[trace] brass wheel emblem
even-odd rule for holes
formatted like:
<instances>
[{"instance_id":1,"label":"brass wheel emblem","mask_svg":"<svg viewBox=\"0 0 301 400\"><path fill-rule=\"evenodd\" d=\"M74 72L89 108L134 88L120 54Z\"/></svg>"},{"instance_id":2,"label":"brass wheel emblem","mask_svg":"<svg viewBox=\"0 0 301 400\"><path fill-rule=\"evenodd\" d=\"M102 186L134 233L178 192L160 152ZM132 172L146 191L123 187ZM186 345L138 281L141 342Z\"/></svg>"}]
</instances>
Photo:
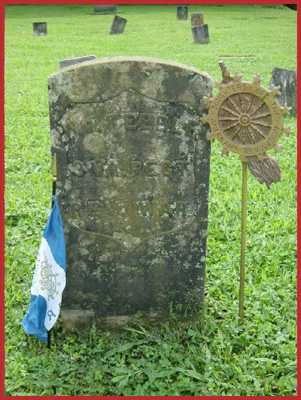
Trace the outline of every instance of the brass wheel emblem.
<instances>
[{"instance_id":1,"label":"brass wheel emblem","mask_svg":"<svg viewBox=\"0 0 301 400\"><path fill-rule=\"evenodd\" d=\"M272 120L271 115L267 106L262 100L255 96L243 92L242 94L232 95L226 98L221 105L218 113L219 125L220 129L233 144L239 146L240 151L242 146L251 146L261 142L267 137L272 126L271 121Z\"/></svg>"},{"instance_id":2,"label":"brass wheel emblem","mask_svg":"<svg viewBox=\"0 0 301 400\"><path fill-rule=\"evenodd\" d=\"M261 183L265 182L269 188L272 181L276 182L280 180L280 169L276 161L265 153L272 147L276 152L282 150L277 142L281 134L284 133L288 136L291 132L290 127L284 127L283 122L283 115L288 114L290 109L286 104L283 108L280 106L275 96L280 94L278 87L273 87L270 91L259 85L262 79L259 74L253 77L253 82L246 82L241 80L242 75L239 75L236 71L235 75L230 75L229 71L221 60L220 65L223 77L222 81L216 81L216 86L219 90L218 94L213 98L207 97L203 98L209 105L209 111L208 115L203 115L201 122L210 124L211 132L207 134L207 139L212 140L217 139L222 145L222 154L228 155L230 151L238 154L241 162L248 162L249 169L252 173ZM264 170L272 171L272 176L264 176ZM262 163L258 165L257 161Z\"/></svg>"}]
</instances>

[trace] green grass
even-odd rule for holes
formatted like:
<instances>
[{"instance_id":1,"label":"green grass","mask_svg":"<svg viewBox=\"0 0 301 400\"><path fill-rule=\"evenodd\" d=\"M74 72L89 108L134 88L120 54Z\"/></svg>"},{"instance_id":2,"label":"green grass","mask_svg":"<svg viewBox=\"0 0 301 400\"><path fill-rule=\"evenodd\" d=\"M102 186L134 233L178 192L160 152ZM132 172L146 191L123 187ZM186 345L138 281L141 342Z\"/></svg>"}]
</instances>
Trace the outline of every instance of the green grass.
<instances>
[{"instance_id":1,"label":"green grass","mask_svg":"<svg viewBox=\"0 0 301 400\"><path fill-rule=\"evenodd\" d=\"M134 323L121 333L101 332L94 327L90 330L65 332L59 320L54 330L53 350L49 351L34 337L25 335L20 323L27 310L33 269L42 232L50 209L51 170L47 77L59 68L59 60L91 54L101 57L140 55L167 59L195 67L208 73L215 79L222 79L218 63L222 58L232 73L237 69L246 81L259 72L264 79L262 85L268 88L273 67L296 69L296 12L282 6L189 6L189 12L202 12L209 27L211 43L201 46L193 43L189 21L176 21L176 6L117 6L128 22L123 35L108 35L112 19L112 15L92 16L92 5L6 6L5 48L5 91L6 131L5 136L6 194L6 396L36 395L227 395L279 396L296 395L296 117L287 117L285 123L292 125L294 134L287 138L282 135L283 152L275 155L282 169L282 181L268 190L249 175L245 302L245 324L239 324L238 317L239 265L240 251L241 164L235 155L221 157L219 143L212 145L205 313L194 322L182 320L172 313L168 321L146 325L138 314ZM32 22L48 22L48 37L33 37Z\"/></svg>"}]
</instances>

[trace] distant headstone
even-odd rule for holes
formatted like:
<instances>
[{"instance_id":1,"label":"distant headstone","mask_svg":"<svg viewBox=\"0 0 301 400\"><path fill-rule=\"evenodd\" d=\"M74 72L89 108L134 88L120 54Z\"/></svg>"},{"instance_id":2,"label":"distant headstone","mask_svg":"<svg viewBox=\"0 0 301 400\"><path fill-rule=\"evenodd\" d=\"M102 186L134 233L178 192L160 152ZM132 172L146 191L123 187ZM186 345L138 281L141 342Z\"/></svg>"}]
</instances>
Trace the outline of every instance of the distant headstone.
<instances>
[{"instance_id":1,"label":"distant headstone","mask_svg":"<svg viewBox=\"0 0 301 400\"><path fill-rule=\"evenodd\" d=\"M124 32L125 26L127 22L127 19L120 17L116 15L113 20L113 21L109 34L120 34Z\"/></svg>"},{"instance_id":2,"label":"distant headstone","mask_svg":"<svg viewBox=\"0 0 301 400\"><path fill-rule=\"evenodd\" d=\"M94 14L113 14L117 12L117 6L115 5L94 5Z\"/></svg>"},{"instance_id":3,"label":"distant headstone","mask_svg":"<svg viewBox=\"0 0 301 400\"><path fill-rule=\"evenodd\" d=\"M127 322L139 310L148 318L159 318L166 314L171 304L175 312L198 309L203 302L206 254L210 153L210 142L206 138L206 128L199 120L208 107L202 99L212 93L212 80L207 74L181 64L156 59L139 57L118 57L98 60L56 72L48 78L52 153L56 153L58 170L57 195L64 227L67 263L67 284L62 301L62 317L66 328L94 322L104 327L119 326Z\"/></svg>"},{"instance_id":4,"label":"distant headstone","mask_svg":"<svg viewBox=\"0 0 301 400\"><path fill-rule=\"evenodd\" d=\"M80 57L68 59L62 60L60 60L60 69L68 67L72 65L79 64L77 63L82 63L88 61L94 60L96 58L95 55L90 55L88 56Z\"/></svg>"},{"instance_id":5,"label":"distant headstone","mask_svg":"<svg viewBox=\"0 0 301 400\"><path fill-rule=\"evenodd\" d=\"M187 20L188 18L188 6L178 6L177 9L177 19L180 20Z\"/></svg>"},{"instance_id":6,"label":"distant headstone","mask_svg":"<svg viewBox=\"0 0 301 400\"><path fill-rule=\"evenodd\" d=\"M191 13L191 25L192 27L197 26L205 24L204 23L203 13Z\"/></svg>"},{"instance_id":7,"label":"distant headstone","mask_svg":"<svg viewBox=\"0 0 301 400\"><path fill-rule=\"evenodd\" d=\"M276 97L282 107L286 102L289 107L292 107L292 112L296 112L297 108L297 75L296 71L292 70L279 68L275 67L273 70L270 86L270 89L272 84L277 87L280 86L281 95Z\"/></svg>"},{"instance_id":8,"label":"distant headstone","mask_svg":"<svg viewBox=\"0 0 301 400\"><path fill-rule=\"evenodd\" d=\"M193 38L195 43L204 44L209 43L210 41L209 33L207 24L202 25L191 27Z\"/></svg>"},{"instance_id":9,"label":"distant headstone","mask_svg":"<svg viewBox=\"0 0 301 400\"><path fill-rule=\"evenodd\" d=\"M36 23L33 23L33 32L34 36L46 36L47 34L47 23L45 22L40 22Z\"/></svg>"}]
</instances>

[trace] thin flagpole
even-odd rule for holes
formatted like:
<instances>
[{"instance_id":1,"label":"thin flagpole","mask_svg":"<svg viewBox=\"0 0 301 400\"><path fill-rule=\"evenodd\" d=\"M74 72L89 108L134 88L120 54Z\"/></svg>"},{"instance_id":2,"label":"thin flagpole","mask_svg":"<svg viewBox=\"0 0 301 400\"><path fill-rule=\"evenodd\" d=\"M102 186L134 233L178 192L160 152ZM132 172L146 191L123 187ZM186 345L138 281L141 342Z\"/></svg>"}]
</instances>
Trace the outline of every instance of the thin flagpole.
<instances>
[{"instance_id":1,"label":"thin flagpole","mask_svg":"<svg viewBox=\"0 0 301 400\"><path fill-rule=\"evenodd\" d=\"M53 208L54 204L53 196L56 194L56 190L57 174L57 157L55 152L53 156L52 169L52 199L51 208ZM51 328L47 333L47 348L50 349L51 349Z\"/></svg>"},{"instance_id":2,"label":"thin flagpole","mask_svg":"<svg viewBox=\"0 0 301 400\"><path fill-rule=\"evenodd\" d=\"M240 322L243 322L244 318L244 294L245 272L245 257L246 237L246 233L247 211L247 162L243 162L242 165L242 210L241 233L241 248L240 271L240 280L239 303L239 312Z\"/></svg>"},{"instance_id":3,"label":"thin flagpole","mask_svg":"<svg viewBox=\"0 0 301 400\"><path fill-rule=\"evenodd\" d=\"M56 153L54 153L52 167L52 195L53 197L56 193L56 189L57 175L57 157ZM52 201L52 208L54 204L53 198Z\"/></svg>"}]
</instances>

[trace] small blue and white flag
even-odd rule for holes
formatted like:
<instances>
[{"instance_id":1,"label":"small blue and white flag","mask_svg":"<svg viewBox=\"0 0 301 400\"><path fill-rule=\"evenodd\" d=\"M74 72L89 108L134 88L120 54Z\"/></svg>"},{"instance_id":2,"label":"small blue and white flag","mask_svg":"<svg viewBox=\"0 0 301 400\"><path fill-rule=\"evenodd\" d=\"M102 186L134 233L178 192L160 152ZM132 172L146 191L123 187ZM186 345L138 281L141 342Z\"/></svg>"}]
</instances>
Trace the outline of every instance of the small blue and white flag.
<instances>
[{"instance_id":1,"label":"small blue and white flag","mask_svg":"<svg viewBox=\"0 0 301 400\"><path fill-rule=\"evenodd\" d=\"M57 197L53 196L53 207L47 221L36 261L31 290L30 305L27 313L21 323L24 329L25 333L36 335L44 344L47 340L47 333L54 325L59 315L62 295L66 282L66 266L65 247L63 226L56 198Z\"/></svg>"}]
</instances>

